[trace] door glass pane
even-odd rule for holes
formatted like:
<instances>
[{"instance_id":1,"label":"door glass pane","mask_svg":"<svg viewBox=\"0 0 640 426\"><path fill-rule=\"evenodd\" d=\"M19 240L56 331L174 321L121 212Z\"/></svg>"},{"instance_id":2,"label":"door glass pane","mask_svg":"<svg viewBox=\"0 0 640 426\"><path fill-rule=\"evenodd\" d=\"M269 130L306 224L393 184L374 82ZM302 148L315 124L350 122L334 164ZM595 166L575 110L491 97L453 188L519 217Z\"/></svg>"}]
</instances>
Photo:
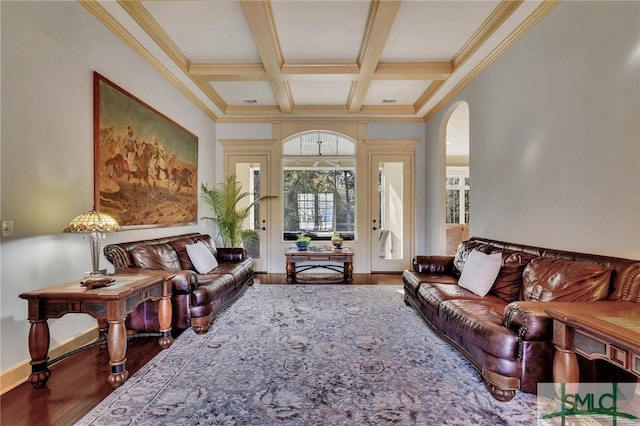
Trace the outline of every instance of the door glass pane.
<instances>
[{"instance_id":1,"label":"door glass pane","mask_svg":"<svg viewBox=\"0 0 640 426\"><path fill-rule=\"evenodd\" d=\"M236 163L236 168L235 173L238 181L242 183L242 191L247 192L251 195L243 200L244 204L238 207L242 208L248 206L260 197L260 167L259 163ZM257 203L251 208L249 216L243 225L246 237L243 242L248 255L255 259L260 259L259 231L260 227L260 203Z\"/></svg>"},{"instance_id":2,"label":"door glass pane","mask_svg":"<svg viewBox=\"0 0 640 426\"><path fill-rule=\"evenodd\" d=\"M403 193L403 162L380 162L378 169L378 215L373 215L378 217L378 224L373 224L378 228L377 232L378 244L378 256L385 259L401 259L403 256L403 229L404 225L403 220L404 216L403 211L404 206Z\"/></svg>"},{"instance_id":3,"label":"door glass pane","mask_svg":"<svg viewBox=\"0 0 640 426\"><path fill-rule=\"evenodd\" d=\"M446 216L446 223L460 223L460 191L456 189L452 190L447 190Z\"/></svg>"}]
</instances>

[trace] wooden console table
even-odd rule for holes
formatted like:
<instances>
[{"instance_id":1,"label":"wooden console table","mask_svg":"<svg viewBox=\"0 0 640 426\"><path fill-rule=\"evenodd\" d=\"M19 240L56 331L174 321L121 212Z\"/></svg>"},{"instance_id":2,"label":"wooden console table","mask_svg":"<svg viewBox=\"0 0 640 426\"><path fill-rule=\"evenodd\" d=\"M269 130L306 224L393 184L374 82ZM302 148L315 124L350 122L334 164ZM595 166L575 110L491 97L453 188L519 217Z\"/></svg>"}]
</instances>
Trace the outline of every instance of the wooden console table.
<instances>
[{"instance_id":1,"label":"wooden console table","mask_svg":"<svg viewBox=\"0 0 640 426\"><path fill-rule=\"evenodd\" d=\"M107 287L88 289L79 280L21 294L19 297L28 301L28 318L31 324L29 335L29 350L31 358L32 371L28 380L36 389L44 387L51 374L47 364L50 341L50 334L47 320L51 318L59 318L68 313L85 313L97 318L101 334L107 331L107 344L110 360L111 372L107 380L114 388L121 385L129 378L125 365L126 360L127 336L125 322L126 316L135 310L138 305L147 300L160 300L158 312L161 337L158 344L165 349L172 344L171 327L172 310L171 303L171 280L174 275L170 273L141 274L113 275L115 281Z\"/></svg>"},{"instance_id":2,"label":"wooden console table","mask_svg":"<svg viewBox=\"0 0 640 426\"><path fill-rule=\"evenodd\" d=\"M289 249L285 252L286 262L287 283L296 283L296 273L315 268L323 268L342 273L343 275L343 282L350 283L353 281L353 251L349 248L343 248L339 250L326 249L320 250L309 249L303 250L294 247ZM313 264L303 265L299 264L305 262L314 262ZM325 262L333 262L333 264Z\"/></svg>"},{"instance_id":3,"label":"wooden console table","mask_svg":"<svg viewBox=\"0 0 640 426\"><path fill-rule=\"evenodd\" d=\"M640 304L631 302L600 302L570 303L556 303L552 309L547 309L546 313L553 318L553 340L556 350L553 363L553 375L555 383L575 384L579 383L579 374L576 353L589 359L603 359L615 365L640 377Z\"/></svg>"}]
</instances>

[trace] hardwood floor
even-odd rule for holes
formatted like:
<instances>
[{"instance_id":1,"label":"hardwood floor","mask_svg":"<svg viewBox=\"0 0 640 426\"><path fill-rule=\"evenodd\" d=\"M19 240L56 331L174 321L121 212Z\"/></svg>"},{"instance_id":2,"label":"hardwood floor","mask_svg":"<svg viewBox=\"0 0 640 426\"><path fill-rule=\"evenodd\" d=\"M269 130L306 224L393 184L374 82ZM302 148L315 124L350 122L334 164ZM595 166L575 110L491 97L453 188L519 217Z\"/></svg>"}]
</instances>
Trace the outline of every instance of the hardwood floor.
<instances>
[{"instance_id":1,"label":"hardwood floor","mask_svg":"<svg viewBox=\"0 0 640 426\"><path fill-rule=\"evenodd\" d=\"M109 357L105 347L94 347L73 355L50 367L52 373L46 387L41 389L33 389L30 384L24 383L0 396L0 425L27 425L31 426L60 425L71 425L80 419L103 399L114 390L106 380L109 373ZM126 366L131 376L162 350L157 342L158 337L137 337L128 340L127 359ZM354 285L365 285L402 284L401 274L354 274ZM255 282L261 284L281 284L285 282L285 274L257 274ZM312 276L318 283L332 284L336 277L322 276Z\"/></svg>"}]
</instances>

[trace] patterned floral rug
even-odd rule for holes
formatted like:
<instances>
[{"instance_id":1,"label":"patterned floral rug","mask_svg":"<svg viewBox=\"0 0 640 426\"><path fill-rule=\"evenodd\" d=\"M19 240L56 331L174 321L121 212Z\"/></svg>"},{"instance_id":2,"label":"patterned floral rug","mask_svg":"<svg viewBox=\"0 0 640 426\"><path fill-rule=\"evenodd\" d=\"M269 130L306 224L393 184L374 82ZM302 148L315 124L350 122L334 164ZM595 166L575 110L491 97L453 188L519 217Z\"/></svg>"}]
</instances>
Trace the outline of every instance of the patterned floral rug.
<instances>
[{"instance_id":1,"label":"patterned floral rug","mask_svg":"<svg viewBox=\"0 0 640 426\"><path fill-rule=\"evenodd\" d=\"M431 331L413 309L404 304L402 286L310 285L262 285L256 284L216 320L209 333L198 336L189 329L180 336L169 349L163 351L82 419L80 425L349 425L536 425L535 396L518 392L512 401L505 403L494 401L469 362Z\"/></svg>"}]
</instances>

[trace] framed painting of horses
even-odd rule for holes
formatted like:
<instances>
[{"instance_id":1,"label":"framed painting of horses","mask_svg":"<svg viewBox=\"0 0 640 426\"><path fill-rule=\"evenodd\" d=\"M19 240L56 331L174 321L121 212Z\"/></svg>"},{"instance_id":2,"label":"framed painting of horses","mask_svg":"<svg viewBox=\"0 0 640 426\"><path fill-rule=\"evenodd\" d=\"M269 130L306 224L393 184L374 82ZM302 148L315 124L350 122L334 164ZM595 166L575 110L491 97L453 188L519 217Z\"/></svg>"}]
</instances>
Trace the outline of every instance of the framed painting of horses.
<instances>
[{"instance_id":1,"label":"framed painting of horses","mask_svg":"<svg viewBox=\"0 0 640 426\"><path fill-rule=\"evenodd\" d=\"M197 223L197 169L198 137L96 72L94 72L94 200L97 209L111 215L124 227L147 227Z\"/></svg>"}]
</instances>

